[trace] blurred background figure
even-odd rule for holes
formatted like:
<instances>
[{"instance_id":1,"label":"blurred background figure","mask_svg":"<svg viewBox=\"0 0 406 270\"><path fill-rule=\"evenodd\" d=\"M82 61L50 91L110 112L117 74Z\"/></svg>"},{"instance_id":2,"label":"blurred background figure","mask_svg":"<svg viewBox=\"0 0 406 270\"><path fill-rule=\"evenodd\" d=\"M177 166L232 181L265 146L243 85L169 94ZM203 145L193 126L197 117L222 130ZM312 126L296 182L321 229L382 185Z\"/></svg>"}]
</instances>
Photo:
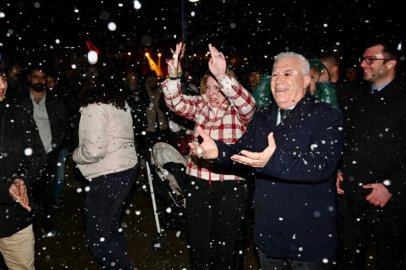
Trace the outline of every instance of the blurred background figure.
<instances>
[{"instance_id":1,"label":"blurred background figure","mask_svg":"<svg viewBox=\"0 0 406 270\"><path fill-rule=\"evenodd\" d=\"M62 98L55 93L47 91L46 82L49 72L48 67L46 67L42 61L33 61L31 65L27 76L28 86L22 91L14 95L13 102L17 105L27 109L32 115L37 125L42 142L47 153L47 161L42 171L42 175L40 181L36 181L33 186L34 198L41 212L41 227L42 231L46 237L51 237L55 236L56 232L53 219L54 218L55 194L55 183L59 152L62 148L64 140L68 120L65 106Z\"/></svg>"},{"instance_id":2,"label":"blurred background figure","mask_svg":"<svg viewBox=\"0 0 406 270\"><path fill-rule=\"evenodd\" d=\"M329 74L324 64L319 60L315 58L311 58L313 59L309 59L310 66L310 70L311 82L309 88L311 94L318 99L331 104L337 109L339 110L336 94L336 86L330 82L329 78Z\"/></svg>"},{"instance_id":3,"label":"blurred background figure","mask_svg":"<svg viewBox=\"0 0 406 270\"><path fill-rule=\"evenodd\" d=\"M258 110L265 106L267 106L273 99L271 92L271 76L266 72L262 63L257 61L256 63L249 65L249 78L251 93L255 100L256 104L256 109Z\"/></svg>"}]
</instances>

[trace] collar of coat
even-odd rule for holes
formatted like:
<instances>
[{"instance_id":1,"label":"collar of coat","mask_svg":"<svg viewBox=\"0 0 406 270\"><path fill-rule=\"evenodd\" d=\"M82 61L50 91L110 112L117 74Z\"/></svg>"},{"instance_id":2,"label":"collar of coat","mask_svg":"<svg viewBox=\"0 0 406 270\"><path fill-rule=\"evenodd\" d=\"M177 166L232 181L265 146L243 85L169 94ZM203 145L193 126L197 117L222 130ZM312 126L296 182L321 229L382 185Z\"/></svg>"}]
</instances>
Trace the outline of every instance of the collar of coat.
<instances>
[{"instance_id":1,"label":"collar of coat","mask_svg":"<svg viewBox=\"0 0 406 270\"><path fill-rule=\"evenodd\" d=\"M275 101L272 102L267 106L258 111L256 116L262 119L270 128L272 130L276 131L284 129L297 124L304 121L308 117L304 117L308 108L315 104L316 100L310 93L311 92L307 91L303 98L299 101L295 107L279 125L276 125L278 111L278 107Z\"/></svg>"}]
</instances>

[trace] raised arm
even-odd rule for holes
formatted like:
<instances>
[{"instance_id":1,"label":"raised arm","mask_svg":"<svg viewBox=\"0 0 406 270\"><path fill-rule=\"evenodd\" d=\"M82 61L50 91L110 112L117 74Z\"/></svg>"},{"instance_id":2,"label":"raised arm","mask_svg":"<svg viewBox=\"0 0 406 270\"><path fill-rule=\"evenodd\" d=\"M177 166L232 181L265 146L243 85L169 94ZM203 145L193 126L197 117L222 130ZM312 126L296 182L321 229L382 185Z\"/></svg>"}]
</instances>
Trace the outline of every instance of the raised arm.
<instances>
[{"instance_id":1,"label":"raised arm","mask_svg":"<svg viewBox=\"0 0 406 270\"><path fill-rule=\"evenodd\" d=\"M176 113L190 120L195 121L197 115L200 109L200 105L204 102L201 96L193 96L183 95L180 82L177 78L177 70L179 63L179 55L181 51L182 47L182 41L176 45L176 49L174 52L172 49L173 55L173 59L167 59L166 61L168 65L169 78L163 83L162 88L165 98L165 102L170 109Z\"/></svg>"},{"instance_id":2,"label":"raised arm","mask_svg":"<svg viewBox=\"0 0 406 270\"><path fill-rule=\"evenodd\" d=\"M237 80L232 77L227 76L226 71L226 61L223 53L218 51L215 47L209 44L209 48L211 55L209 63L209 68L211 72L215 77L221 86L221 90L233 107L242 123L247 126L252 119L255 111L255 101L251 94L240 84L239 84Z\"/></svg>"}]
</instances>

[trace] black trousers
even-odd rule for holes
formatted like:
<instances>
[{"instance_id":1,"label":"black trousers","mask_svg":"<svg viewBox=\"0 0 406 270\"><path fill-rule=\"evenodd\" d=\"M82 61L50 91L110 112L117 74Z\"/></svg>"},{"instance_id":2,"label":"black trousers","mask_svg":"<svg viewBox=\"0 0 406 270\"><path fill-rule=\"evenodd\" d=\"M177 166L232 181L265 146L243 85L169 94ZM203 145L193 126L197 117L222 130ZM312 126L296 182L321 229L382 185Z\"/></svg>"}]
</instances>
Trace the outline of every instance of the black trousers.
<instances>
[{"instance_id":1,"label":"black trousers","mask_svg":"<svg viewBox=\"0 0 406 270\"><path fill-rule=\"evenodd\" d=\"M33 183L33 191L34 199L41 209L42 210L41 217L41 224L42 228L46 233L54 229L53 220L53 215L55 203L55 191L56 175L58 159L59 151L53 150L47 154L46 163L42 169L39 177Z\"/></svg>"},{"instance_id":2,"label":"black trousers","mask_svg":"<svg viewBox=\"0 0 406 270\"><path fill-rule=\"evenodd\" d=\"M122 172L109 174L94 178L89 184L90 189L86 198L86 239L88 247L92 253L102 265L109 269L120 269L125 270L129 269L133 270L134 268L129 258L126 240L123 232L119 225L125 200L136 178L136 167Z\"/></svg>"},{"instance_id":3,"label":"black trousers","mask_svg":"<svg viewBox=\"0 0 406 270\"><path fill-rule=\"evenodd\" d=\"M240 228L246 211L247 203L247 194L245 189L246 183L244 180L240 181L212 181L210 186L208 181L188 176L186 210L187 238L189 249L191 270L209 269L212 264L217 270L228 269L235 269L233 258L233 252L238 232Z\"/></svg>"},{"instance_id":4,"label":"black trousers","mask_svg":"<svg viewBox=\"0 0 406 270\"><path fill-rule=\"evenodd\" d=\"M402 270L405 244L404 244L406 224L397 228L385 228L380 222L374 223L366 221L365 218L354 221L344 217L342 222L343 232L342 248L340 250L340 261L339 269L352 270L361 270L366 269L366 254L372 239L377 253L377 270Z\"/></svg>"}]
</instances>

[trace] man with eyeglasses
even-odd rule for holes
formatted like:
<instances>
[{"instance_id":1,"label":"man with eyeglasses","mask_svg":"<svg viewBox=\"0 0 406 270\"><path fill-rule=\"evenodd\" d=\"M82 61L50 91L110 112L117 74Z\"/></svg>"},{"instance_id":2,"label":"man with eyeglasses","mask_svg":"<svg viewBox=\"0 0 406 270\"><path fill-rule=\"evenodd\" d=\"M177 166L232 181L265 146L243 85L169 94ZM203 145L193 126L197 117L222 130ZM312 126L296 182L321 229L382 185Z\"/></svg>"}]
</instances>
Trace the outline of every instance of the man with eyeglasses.
<instances>
[{"instance_id":1,"label":"man with eyeglasses","mask_svg":"<svg viewBox=\"0 0 406 270\"><path fill-rule=\"evenodd\" d=\"M361 66L364 71L364 79L368 83L368 91L361 95L355 103L350 114L350 122L346 132L346 142L341 169L337 176L337 190L339 194L339 209L343 219L343 248L341 256L343 269L365 269L366 261L366 253L373 235L377 254L377 269L402 269L404 250L404 239L406 224L406 161L406 84L402 77L396 77L396 69L400 63L398 50L392 45L381 43L375 43L367 48L361 58Z\"/></svg>"}]
</instances>

